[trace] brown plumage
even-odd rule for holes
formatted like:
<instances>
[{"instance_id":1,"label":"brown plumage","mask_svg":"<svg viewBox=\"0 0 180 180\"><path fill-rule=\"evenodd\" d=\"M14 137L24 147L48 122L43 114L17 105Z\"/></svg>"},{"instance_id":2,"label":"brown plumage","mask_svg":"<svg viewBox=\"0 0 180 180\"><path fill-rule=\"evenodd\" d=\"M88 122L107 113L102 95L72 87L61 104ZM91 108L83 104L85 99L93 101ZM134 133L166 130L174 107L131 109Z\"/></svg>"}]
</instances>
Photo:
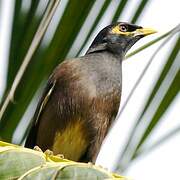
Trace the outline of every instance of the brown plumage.
<instances>
[{"instance_id":1,"label":"brown plumage","mask_svg":"<svg viewBox=\"0 0 180 180\"><path fill-rule=\"evenodd\" d=\"M39 103L33 119L33 124L25 146L32 148L37 145L43 150L50 149L56 154L63 154L67 158L76 161L90 162L95 162L102 143L109 129L117 114L120 102L121 92L121 65L123 57L129 48L138 40L146 34L133 35L129 36L141 28L142 32L142 27L125 23L116 23L105 28L98 34L85 56L73 59L66 60L56 68L50 77L41 99ZM122 27L127 28L126 32L122 31Z\"/></svg>"}]
</instances>

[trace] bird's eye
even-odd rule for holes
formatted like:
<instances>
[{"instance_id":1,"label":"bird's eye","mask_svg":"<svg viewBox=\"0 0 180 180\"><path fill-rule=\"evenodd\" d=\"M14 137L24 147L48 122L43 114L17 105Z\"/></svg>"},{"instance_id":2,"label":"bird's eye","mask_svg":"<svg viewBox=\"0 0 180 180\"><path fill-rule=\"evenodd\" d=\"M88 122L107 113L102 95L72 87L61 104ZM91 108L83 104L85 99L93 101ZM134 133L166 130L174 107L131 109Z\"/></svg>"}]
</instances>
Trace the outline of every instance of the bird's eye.
<instances>
[{"instance_id":1,"label":"bird's eye","mask_svg":"<svg viewBox=\"0 0 180 180\"><path fill-rule=\"evenodd\" d=\"M127 32L127 27L124 25L120 25L120 31L123 32Z\"/></svg>"}]
</instances>

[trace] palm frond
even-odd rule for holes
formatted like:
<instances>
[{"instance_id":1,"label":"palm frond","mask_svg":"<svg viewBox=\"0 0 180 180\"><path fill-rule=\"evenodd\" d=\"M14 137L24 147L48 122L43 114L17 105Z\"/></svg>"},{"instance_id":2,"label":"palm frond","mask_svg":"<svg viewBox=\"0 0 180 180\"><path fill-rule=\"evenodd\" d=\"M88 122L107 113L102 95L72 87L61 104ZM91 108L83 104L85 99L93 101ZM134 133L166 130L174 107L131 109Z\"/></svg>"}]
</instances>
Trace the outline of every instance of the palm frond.
<instances>
[{"instance_id":1,"label":"palm frond","mask_svg":"<svg viewBox=\"0 0 180 180\"><path fill-rule=\"evenodd\" d=\"M11 141L14 133L26 112L33 114L29 107L36 95L37 91L41 89L44 82L57 64L61 62L68 54L70 50L77 40L80 32L85 29L85 34L78 42L79 47L74 50L73 56L78 56L85 50L93 34L101 22L106 13L112 13L107 18L107 23L121 20L122 13L127 10L130 1L122 0L117 1L113 12L108 11L113 2L109 0L99 1L91 0L83 1L75 0L61 1L56 13L52 20L51 24L48 28L51 38L47 39L48 32L43 36L37 36L37 30L43 19L46 15L50 5L56 2L56 0L39 1L37 0L31 1L26 9L23 9L24 0L16 0L14 9L9 58L8 65L6 87L1 103L0 120L0 137L4 140ZM178 64L180 40L177 36L177 40L168 57L162 71L156 81L153 89L137 119L134 126L124 147L123 151L118 160L118 165L116 165L116 170L122 169L126 169L133 160L155 148L160 144L179 132L179 126L153 144L148 150L143 147L160 121L164 121L162 117L177 95L180 82ZM180 24L176 28L149 42L126 56L127 59L149 47L164 39L163 45L160 46L153 55L139 78L120 111L120 115L124 110L134 92L152 61L154 57L172 36L176 36L175 33L179 32ZM130 21L135 24L142 16L151 1L145 0L141 0L133 10ZM139 139L134 139L138 131L140 125L145 122L145 116L152 108L154 112L151 116ZM86 22L94 6L97 15L93 19L91 23L85 28ZM37 40L32 52L31 45L34 39ZM157 106L152 106L153 101L159 102ZM18 81L16 79L19 71L21 71ZM23 70L21 68L24 63L26 64ZM166 81L167 77L171 77L171 80ZM42 1L44 6L39 8ZM31 52L27 59L27 55L30 50ZM13 96L15 101L10 101ZM0 2L0 9L2 8L1 1ZM57 17L58 13L63 15ZM22 138L17 141L21 142ZM56 25L52 24L56 21ZM161 92L161 96L157 96ZM13 86L13 92L11 90ZM31 116L27 118L31 119Z\"/></svg>"},{"instance_id":2,"label":"palm frond","mask_svg":"<svg viewBox=\"0 0 180 180\"><path fill-rule=\"evenodd\" d=\"M179 51L180 41L179 36L172 51L169 57L168 56L167 62L161 73L147 102L141 114L137 120L132 130L122 153L118 161L119 164L116 166L116 170L124 170L135 157L137 158L138 157L136 153L140 148L147 138L152 132L156 126L160 121L162 116L168 108L171 103L177 94L178 93L178 89L179 79L178 81L179 72L177 62L176 65L176 70L174 75L174 79L172 79L172 83L169 87L169 89L163 88L161 94L162 99L159 99L159 95L158 97L157 94L162 83L165 77L166 77L170 70L174 71L171 66L175 63ZM152 117L149 122L148 126L146 127L144 132L141 136L139 140L140 141L135 141L136 143L134 144L134 137L139 137L135 134L139 134L139 128L142 124L140 123L145 123L145 120L147 123L147 115L146 118L144 117L148 112L152 112L152 111L156 113L152 116ZM159 102L157 107L153 105L150 104L154 101ZM141 75L141 77L137 82L139 83L142 77ZM160 47L164 46L164 41L161 46ZM162 97L162 94L164 94L164 97ZM137 87L138 84L134 85ZM158 49L156 52L160 51ZM145 72L144 70L143 75ZM138 155L140 154L139 152Z\"/></svg>"}]
</instances>

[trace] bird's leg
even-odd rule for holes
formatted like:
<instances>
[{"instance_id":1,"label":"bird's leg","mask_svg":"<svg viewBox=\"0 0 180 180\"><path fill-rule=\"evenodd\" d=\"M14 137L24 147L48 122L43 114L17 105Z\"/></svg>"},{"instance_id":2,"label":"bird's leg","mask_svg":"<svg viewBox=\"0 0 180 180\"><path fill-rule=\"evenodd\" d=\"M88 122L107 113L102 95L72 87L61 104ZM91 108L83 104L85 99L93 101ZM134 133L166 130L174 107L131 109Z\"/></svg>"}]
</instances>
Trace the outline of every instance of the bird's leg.
<instances>
[{"instance_id":1,"label":"bird's leg","mask_svg":"<svg viewBox=\"0 0 180 180\"><path fill-rule=\"evenodd\" d=\"M44 151L45 154L49 156L54 156L54 153L52 153L54 152L48 149L45 151ZM43 152L42 149L38 146L34 146L33 150L40 152ZM57 157L64 159L64 155L62 154L59 154L55 155L55 156L59 156Z\"/></svg>"},{"instance_id":2,"label":"bird's leg","mask_svg":"<svg viewBox=\"0 0 180 180\"><path fill-rule=\"evenodd\" d=\"M63 154L57 154L56 156L60 157L58 158L64 159L65 158Z\"/></svg>"},{"instance_id":3,"label":"bird's leg","mask_svg":"<svg viewBox=\"0 0 180 180\"><path fill-rule=\"evenodd\" d=\"M108 127L108 120L106 116L105 118L102 114L100 117L100 114L97 118L96 116L96 122L101 122L98 124L96 124L96 128L95 132L96 131L94 135L94 139L91 142L84 158L87 161L85 162L90 162L95 163L96 160L98 155L103 141L107 133Z\"/></svg>"}]
</instances>

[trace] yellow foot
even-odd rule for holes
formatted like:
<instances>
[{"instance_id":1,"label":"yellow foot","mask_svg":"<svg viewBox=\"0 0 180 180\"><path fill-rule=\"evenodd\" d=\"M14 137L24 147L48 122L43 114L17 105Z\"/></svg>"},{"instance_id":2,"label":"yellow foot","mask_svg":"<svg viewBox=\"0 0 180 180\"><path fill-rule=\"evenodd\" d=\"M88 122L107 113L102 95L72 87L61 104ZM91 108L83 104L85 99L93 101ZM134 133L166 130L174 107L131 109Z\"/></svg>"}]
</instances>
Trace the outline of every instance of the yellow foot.
<instances>
[{"instance_id":1,"label":"yellow foot","mask_svg":"<svg viewBox=\"0 0 180 180\"><path fill-rule=\"evenodd\" d=\"M62 154L59 154L55 155L62 159L64 159L64 155Z\"/></svg>"},{"instance_id":2,"label":"yellow foot","mask_svg":"<svg viewBox=\"0 0 180 180\"><path fill-rule=\"evenodd\" d=\"M60 158L64 159L64 155L62 154L58 154L54 155L53 151L52 151L48 149L44 152L44 153L49 156L58 156Z\"/></svg>"},{"instance_id":3,"label":"yellow foot","mask_svg":"<svg viewBox=\"0 0 180 180\"><path fill-rule=\"evenodd\" d=\"M94 163L90 162L88 162L88 165L92 166L95 165Z\"/></svg>"},{"instance_id":4,"label":"yellow foot","mask_svg":"<svg viewBox=\"0 0 180 180\"><path fill-rule=\"evenodd\" d=\"M34 146L34 148L33 149L40 152L43 152L39 146Z\"/></svg>"},{"instance_id":5,"label":"yellow foot","mask_svg":"<svg viewBox=\"0 0 180 180\"><path fill-rule=\"evenodd\" d=\"M53 156L54 154L52 153L54 152L48 149L44 152L44 153L49 156Z\"/></svg>"}]
</instances>

